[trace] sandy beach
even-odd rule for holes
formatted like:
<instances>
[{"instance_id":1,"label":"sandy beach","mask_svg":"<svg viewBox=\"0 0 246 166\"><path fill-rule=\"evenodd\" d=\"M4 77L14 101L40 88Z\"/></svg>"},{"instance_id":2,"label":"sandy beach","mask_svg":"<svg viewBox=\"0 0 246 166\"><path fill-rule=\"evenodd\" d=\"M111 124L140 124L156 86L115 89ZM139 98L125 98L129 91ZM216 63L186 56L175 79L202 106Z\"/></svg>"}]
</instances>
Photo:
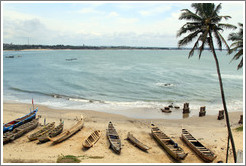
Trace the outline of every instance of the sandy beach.
<instances>
[{"instance_id":1,"label":"sandy beach","mask_svg":"<svg viewBox=\"0 0 246 166\"><path fill-rule=\"evenodd\" d=\"M57 145L53 145L49 142L42 144L37 144L38 141L29 142L27 136L41 128L41 126L10 143L4 145L2 150L3 154L3 163L56 163L57 159L60 155L68 155L81 156L81 163L176 163L157 143L150 134L150 126L151 122L155 124L181 146L184 150L184 151L189 153L185 160L180 161L183 163L204 163L180 138L182 127L187 129L190 133L208 148L214 152L218 157L212 162L217 163L219 160L225 162L226 157L227 135L227 131L225 119L221 120L217 120L217 116L209 115L202 117L194 116L189 118L174 120L154 119L138 119L128 118L120 115L97 112L89 110L62 110L53 109L40 105L34 105L39 108L38 115L42 115L39 121L41 125L44 123L44 118L46 118L46 122L51 122L55 121L57 126L61 117L64 121L64 129L68 129L76 123L76 117L80 117L81 113L85 119L84 127L80 131L65 141ZM8 103L3 103L3 123L6 123L12 120L27 114L32 107L30 104ZM120 136L122 143L122 149L120 155L114 153L109 147L109 143L106 137L106 130L109 120L113 123ZM236 131L235 128L239 126L238 122L243 112L234 112L229 114L236 148L236 150L243 150L243 132ZM82 143L89 135L93 131L98 129L102 131L102 135L98 142L93 147L88 150L82 150ZM125 139L128 132L130 132L141 141L152 148L147 153L142 151L135 147ZM232 151L230 148L229 155L229 162L233 164L233 158Z\"/></svg>"}]
</instances>

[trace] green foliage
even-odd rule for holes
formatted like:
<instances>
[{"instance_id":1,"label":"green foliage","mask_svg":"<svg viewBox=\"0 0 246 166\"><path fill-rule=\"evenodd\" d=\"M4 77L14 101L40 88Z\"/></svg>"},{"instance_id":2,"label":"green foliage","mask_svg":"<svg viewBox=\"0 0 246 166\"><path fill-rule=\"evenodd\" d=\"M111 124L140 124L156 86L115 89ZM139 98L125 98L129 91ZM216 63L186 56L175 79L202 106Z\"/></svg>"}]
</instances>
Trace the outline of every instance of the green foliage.
<instances>
[{"instance_id":1,"label":"green foliage","mask_svg":"<svg viewBox=\"0 0 246 166\"><path fill-rule=\"evenodd\" d=\"M78 157L71 155L65 155L67 156L62 155L58 157L57 162L58 163L80 163L81 160L78 159Z\"/></svg>"},{"instance_id":2,"label":"green foliage","mask_svg":"<svg viewBox=\"0 0 246 166\"><path fill-rule=\"evenodd\" d=\"M228 40L230 40L234 43L231 44L229 53L231 54L235 52L237 53L234 56L232 60L239 60L237 59L241 58L240 63L238 65L237 69L239 69L243 67L243 25L242 23L238 23L239 25L239 32L235 33L233 33L229 34Z\"/></svg>"},{"instance_id":3,"label":"green foliage","mask_svg":"<svg viewBox=\"0 0 246 166\"><path fill-rule=\"evenodd\" d=\"M224 30L222 29L233 29L237 28L233 25L229 24L221 23L221 20L224 19L226 20L230 18L230 16L219 16L218 14L221 8L221 4L217 5L216 7L214 3L192 3L191 7L196 11L193 12L187 9L183 9L180 17L178 18L181 20L187 20L187 22L181 27L177 33L177 37L179 37L183 35L187 35L184 38L178 41L178 47L184 46L194 41L195 41L195 43L189 54L189 58L193 55L195 50L199 50L199 59L206 45L212 50L214 50L213 40L214 41L218 44L217 45L219 50L222 50L222 44L226 44L225 45L229 50L229 47L220 32Z\"/></svg>"},{"instance_id":4,"label":"green foliage","mask_svg":"<svg viewBox=\"0 0 246 166\"><path fill-rule=\"evenodd\" d=\"M234 129L239 132L239 131L243 131L243 126L240 126Z\"/></svg>"},{"instance_id":5,"label":"green foliage","mask_svg":"<svg viewBox=\"0 0 246 166\"><path fill-rule=\"evenodd\" d=\"M90 158L91 159L101 159L105 157L103 156L92 156L82 155L78 156L70 155L65 155L64 157L63 153L61 156L58 156L57 163L80 163L81 161L82 160ZM79 158L81 159L78 159Z\"/></svg>"}]
</instances>

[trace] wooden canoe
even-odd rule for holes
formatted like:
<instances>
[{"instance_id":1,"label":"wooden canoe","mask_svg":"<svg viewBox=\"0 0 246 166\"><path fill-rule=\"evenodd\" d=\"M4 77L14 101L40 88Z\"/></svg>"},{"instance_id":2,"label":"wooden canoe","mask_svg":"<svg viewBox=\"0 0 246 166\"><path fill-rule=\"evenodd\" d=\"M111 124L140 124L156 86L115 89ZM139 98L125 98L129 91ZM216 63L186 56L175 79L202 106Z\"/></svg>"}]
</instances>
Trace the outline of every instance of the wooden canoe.
<instances>
[{"instance_id":1,"label":"wooden canoe","mask_svg":"<svg viewBox=\"0 0 246 166\"><path fill-rule=\"evenodd\" d=\"M135 146L136 146L142 150L145 151L149 150L150 148L146 145L141 142L137 139L129 132L128 131L127 139Z\"/></svg>"},{"instance_id":2,"label":"wooden canoe","mask_svg":"<svg viewBox=\"0 0 246 166\"><path fill-rule=\"evenodd\" d=\"M175 159L178 160L184 160L188 153L185 153L183 149L168 136L164 133L156 126L153 124L151 124L151 132L153 136L157 141L167 152L171 156Z\"/></svg>"},{"instance_id":3,"label":"wooden canoe","mask_svg":"<svg viewBox=\"0 0 246 166\"><path fill-rule=\"evenodd\" d=\"M198 154L198 156L206 162L211 162L217 157L212 151L207 148L191 135L186 129L182 129L181 139L196 153Z\"/></svg>"},{"instance_id":4,"label":"wooden canoe","mask_svg":"<svg viewBox=\"0 0 246 166\"><path fill-rule=\"evenodd\" d=\"M59 125L49 132L37 138L38 139L40 143L44 143L45 142L50 141L50 139L48 139L56 136L60 134L61 133L62 133L64 125L64 121L61 121Z\"/></svg>"},{"instance_id":5,"label":"wooden canoe","mask_svg":"<svg viewBox=\"0 0 246 166\"><path fill-rule=\"evenodd\" d=\"M52 144L56 144L61 142L67 139L77 132L83 128L84 122L83 116L82 115L80 120L78 120L78 121L75 125L70 128L70 129L63 132L57 136L52 138L49 137L49 138L52 142Z\"/></svg>"},{"instance_id":6,"label":"wooden canoe","mask_svg":"<svg viewBox=\"0 0 246 166\"><path fill-rule=\"evenodd\" d=\"M11 131L15 128L34 119L36 118L36 114L38 110L38 108L36 108L36 109L22 117L16 119L3 125L3 133L8 132L6 131Z\"/></svg>"},{"instance_id":7,"label":"wooden canoe","mask_svg":"<svg viewBox=\"0 0 246 166\"><path fill-rule=\"evenodd\" d=\"M51 122L53 123L49 123L43 127L43 128L36 132L28 136L28 138L30 141L37 140L37 138L47 133L51 130L54 129L55 125L55 122Z\"/></svg>"},{"instance_id":8,"label":"wooden canoe","mask_svg":"<svg viewBox=\"0 0 246 166\"><path fill-rule=\"evenodd\" d=\"M112 123L113 122L109 122L108 127L108 129L106 129L106 134L110 144L110 146L115 152L119 154L121 151L121 141L119 136L117 132Z\"/></svg>"},{"instance_id":9,"label":"wooden canoe","mask_svg":"<svg viewBox=\"0 0 246 166\"><path fill-rule=\"evenodd\" d=\"M92 133L91 133L89 137L84 141L82 145L84 146L82 147L88 148L92 147L99 139L101 135L101 131L100 130L96 130Z\"/></svg>"},{"instance_id":10,"label":"wooden canoe","mask_svg":"<svg viewBox=\"0 0 246 166\"><path fill-rule=\"evenodd\" d=\"M38 119L33 119L33 120L22 125L18 127L17 127L12 131L5 132L3 135L3 144L5 144L14 140L20 137L25 134L34 129L38 126Z\"/></svg>"}]
</instances>

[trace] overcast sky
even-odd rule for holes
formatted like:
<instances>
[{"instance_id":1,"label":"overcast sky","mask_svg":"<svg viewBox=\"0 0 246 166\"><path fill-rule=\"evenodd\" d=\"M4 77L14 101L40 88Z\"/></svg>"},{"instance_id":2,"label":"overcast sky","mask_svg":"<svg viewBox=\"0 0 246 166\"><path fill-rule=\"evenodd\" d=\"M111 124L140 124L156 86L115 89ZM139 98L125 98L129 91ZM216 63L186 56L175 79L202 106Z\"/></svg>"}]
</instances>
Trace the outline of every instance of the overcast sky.
<instances>
[{"instance_id":1,"label":"overcast sky","mask_svg":"<svg viewBox=\"0 0 246 166\"><path fill-rule=\"evenodd\" d=\"M186 22L178 20L182 9L186 8L195 11L190 7L192 2L169 2L165 1L161 2L146 1L140 2L89 2L60 3L56 2L50 3L46 1L33 3L27 1L27 3L7 2L2 2L3 40L4 43L22 44L28 44L28 39L30 44L43 44L54 45L58 44L71 45L81 45L106 46L143 46L166 47L177 47L177 41L182 38L176 38L177 30ZM222 7L220 15L228 15L233 18L223 22L232 24L237 26L239 22L244 23L244 5L244 1L239 2L227 1L221 1ZM226 30L223 34L226 39L232 31Z\"/></svg>"}]
</instances>

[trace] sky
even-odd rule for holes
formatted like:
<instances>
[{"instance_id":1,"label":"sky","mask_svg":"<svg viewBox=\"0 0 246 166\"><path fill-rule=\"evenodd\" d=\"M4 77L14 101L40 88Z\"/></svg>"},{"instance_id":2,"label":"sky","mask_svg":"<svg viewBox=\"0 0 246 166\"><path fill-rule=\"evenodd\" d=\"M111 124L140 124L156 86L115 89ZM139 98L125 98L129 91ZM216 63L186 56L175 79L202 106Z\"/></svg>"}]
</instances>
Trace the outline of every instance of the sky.
<instances>
[{"instance_id":1,"label":"sky","mask_svg":"<svg viewBox=\"0 0 246 166\"><path fill-rule=\"evenodd\" d=\"M59 44L68 45L105 46L124 46L177 47L177 43L183 36L177 39L176 35L181 26L186 22L178 19L182 9L189 9L195 11L190 7L193 2L179 1L144 1L140 2L120 1L112 2L114 1L90 1L84 2L80 1L68 2L50 2L44 1L28 2L19 2L2 2L2 12L1 16L3 31L3 43L24 44L34 44L55 45ZM215 1L214 4L222 3L222 7L220 15L228 15L233 17L223 23L229 23L237 26L239 22L244 23L244 5L244 1ZM238 32L238 30L225 30L222 34L227 40L229 33Z\"/></svg>"}]
</instances>

